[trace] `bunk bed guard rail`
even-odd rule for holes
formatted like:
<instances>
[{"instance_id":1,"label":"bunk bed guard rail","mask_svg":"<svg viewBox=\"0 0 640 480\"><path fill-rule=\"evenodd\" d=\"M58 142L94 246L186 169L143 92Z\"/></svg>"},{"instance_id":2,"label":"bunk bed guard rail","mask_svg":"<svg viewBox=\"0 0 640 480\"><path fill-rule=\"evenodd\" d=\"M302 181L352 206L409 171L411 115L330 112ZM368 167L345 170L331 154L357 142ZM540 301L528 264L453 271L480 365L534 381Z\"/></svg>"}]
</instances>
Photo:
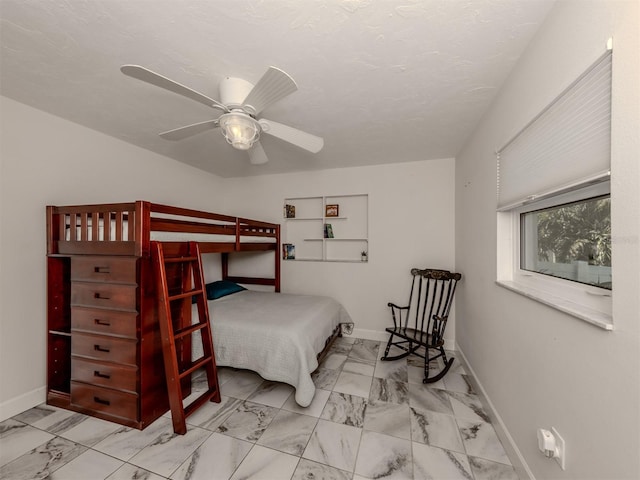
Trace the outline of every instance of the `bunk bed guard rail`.
<instances>
[{"instance_id":1,"label":"bunk bed guard rail","mask_svg":"<svg viewBox=\"0 0 640 480\"><path fill-rule=\"evenodd\" d=\"M170 206L142 201L124 203L66 206L47 206L47 254L54 255L86 254L150 256L151 232L212 235L200 242L202 253L213 252L275 250L277 256L279 251L280 237L280 225L243 218ZM242 237L268 237L274 240L257 242L241 241ZM184 239L175 241L188 241Z\"/></svg>"}]
</instances>

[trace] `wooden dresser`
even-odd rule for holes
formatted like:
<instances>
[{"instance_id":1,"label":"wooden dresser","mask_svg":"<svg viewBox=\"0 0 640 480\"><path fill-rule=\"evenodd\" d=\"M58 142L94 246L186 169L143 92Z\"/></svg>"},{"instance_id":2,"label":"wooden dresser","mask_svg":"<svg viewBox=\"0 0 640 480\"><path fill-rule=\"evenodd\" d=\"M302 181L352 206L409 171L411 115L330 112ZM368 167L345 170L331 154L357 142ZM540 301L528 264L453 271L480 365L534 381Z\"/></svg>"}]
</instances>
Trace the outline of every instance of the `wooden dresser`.
<instances>
[{"instance_id":1,"label":"wooden dresser","mask_svg":"<svg viewBox=\"0 0 640 480\"><path fill-rule=\"evenodd\" d=\"M48 255L48 403L133 427L142 429L169 409L154 293L144 290L141 285L153 286L154 282L143 280L152 274L149 258L132 256L98 255L56 255Z\"/></svg>"}]
</instances>

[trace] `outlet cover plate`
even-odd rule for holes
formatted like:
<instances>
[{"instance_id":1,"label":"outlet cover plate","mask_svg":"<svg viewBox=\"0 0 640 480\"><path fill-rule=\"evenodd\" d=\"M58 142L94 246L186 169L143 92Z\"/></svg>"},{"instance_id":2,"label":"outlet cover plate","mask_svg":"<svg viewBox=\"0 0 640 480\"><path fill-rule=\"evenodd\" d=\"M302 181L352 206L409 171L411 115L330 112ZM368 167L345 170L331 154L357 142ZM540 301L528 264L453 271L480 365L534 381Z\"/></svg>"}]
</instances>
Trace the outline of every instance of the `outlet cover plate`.
<instances>
[{"instance_id":1,"label":"outlet cover plate","mask_svg":"<svg viewBox=\"0 0 640 480\"><path fill-rule=\"evenodd\" d=\"M565 469L565 456L566 458L565 442L556 429L552 426L551 431L555 438L558 455L554 458L559 464L563 471Z\"/></svg>"}]
</instances>

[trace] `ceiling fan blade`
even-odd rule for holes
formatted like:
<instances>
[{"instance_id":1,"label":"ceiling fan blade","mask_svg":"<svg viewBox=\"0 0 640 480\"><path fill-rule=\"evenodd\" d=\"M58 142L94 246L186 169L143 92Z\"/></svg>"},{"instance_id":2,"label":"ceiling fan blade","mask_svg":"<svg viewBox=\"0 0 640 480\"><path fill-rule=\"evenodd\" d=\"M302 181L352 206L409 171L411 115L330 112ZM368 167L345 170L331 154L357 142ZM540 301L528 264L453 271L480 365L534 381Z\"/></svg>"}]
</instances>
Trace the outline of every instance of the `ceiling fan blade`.
<instances>
[{"instance_id":1,"label":"ceiling fan blade","mask_svg":"<svg viewBox=\"0 0 640 480\"><path fill-rule=\"evenodd\" d=\"M121 70L124 74L186 97L211 107L219 109L225 112L229 112L228 108L219 102L209 97L181 84L145 68L137 65L122 65Z\"/></svg>"},{"instance_id":2,"label":"ceiling fan blade","mask_svg":"<svg viewBox=\"0 0 640 480\"><path fill-rule=\"evenodd\" d=\"M219 126L219 120L216 119L193 124L164 132L158 134L163 138L169 140L180 140L217 127Z\"/></svg>"},{"instance_id":3,"label":"ceiling fan blade","mask_svg":"<svg viewBox=\"0 0 640 480\"><path fill-rule=\"evenodd\" d=\"M268 158L264 149L259 141L254 144L254 146L247 152L249 153L250 163L254 165L258 165L263 164L268 162Z\"/></svg>"},{"instance_id":4,"label":"ceiling fan blade","mask_svg":"<svg viewBox=\"0 0 640 480\"><path fill-rule=\"evenodd\" d=\"M271 120L264 119L260 119L259 123L262 128L263 132L283 140L313 153L317 153L323 148L324 142L323 138L319 137Z\"/></svg>"},{"instance_id":5,"label":"ceiling fan blade","mask_svg":"<svg viewBox=\"0 0 640 480\"><path fill-rule=\"evenodd\" d=\"M243 102L243 108L250 114L255 115L259 113L267 107L297 90L297 85L291 76L285 72L275 67L271 66L252 89Z\"/></svg>"}]
</instances>

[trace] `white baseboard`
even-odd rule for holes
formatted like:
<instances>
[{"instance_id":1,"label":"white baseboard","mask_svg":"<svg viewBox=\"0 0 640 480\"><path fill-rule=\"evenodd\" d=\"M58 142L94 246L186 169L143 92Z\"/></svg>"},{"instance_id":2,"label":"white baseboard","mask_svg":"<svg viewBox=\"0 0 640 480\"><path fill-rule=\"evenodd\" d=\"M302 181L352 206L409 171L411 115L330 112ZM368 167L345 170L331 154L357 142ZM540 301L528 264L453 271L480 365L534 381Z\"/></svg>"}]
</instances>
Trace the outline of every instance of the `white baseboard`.
<instances>
[{"instance_id":1,"label":"white baseboard","mask_svg":"<svg viewBox=\"0 0 640 480\"><path fill-rule=\"evenodd\" d=\"M385 331L380 331L354 328L353 332L350 336L357 338L379 341L383 342L387 342L389 338L389 334ZM445 350L455 350L456 346L454 340L449 339L445 339Z\"/></svg>"},{"instance_id":2,"label":"white baseboard","mask_svg":"<svg viewBox=\"0 0 640 480\"><path fill-rule=\"evenodd\" d=\"M46 387L43 386L8 400L4 402L0 403L0 421L3 421L36 406L46 401Z\"/></svg>"},{"instance_id":3,"label":"white baseboard","mask_svg":"<svg viewBox=\"0 0 640 480\"><path fill-rule=\"evenodd\" d=\"M534 476L511 435L505 425L475 373L466 358L463 352L456 343L456 351L463 366L470 376L472 385L484 403L489 409L488 415L497 434L504 447L507 454L520 478L528 478L531 480L535 480Z\"/></svg>"},{"instance_id":4,"label":"white baseboard","mask_svg":"<svg viewBox=\"0 0 640 480\"><path fill-rule=\"evenodd\" d=\"M379 331L371 330L364 329L354 328L353 332L351 336L356 338L372 340L378 341L382 341L386 342L388 340L389 334L383 331Z\"/></svg>"}]
</instances>

